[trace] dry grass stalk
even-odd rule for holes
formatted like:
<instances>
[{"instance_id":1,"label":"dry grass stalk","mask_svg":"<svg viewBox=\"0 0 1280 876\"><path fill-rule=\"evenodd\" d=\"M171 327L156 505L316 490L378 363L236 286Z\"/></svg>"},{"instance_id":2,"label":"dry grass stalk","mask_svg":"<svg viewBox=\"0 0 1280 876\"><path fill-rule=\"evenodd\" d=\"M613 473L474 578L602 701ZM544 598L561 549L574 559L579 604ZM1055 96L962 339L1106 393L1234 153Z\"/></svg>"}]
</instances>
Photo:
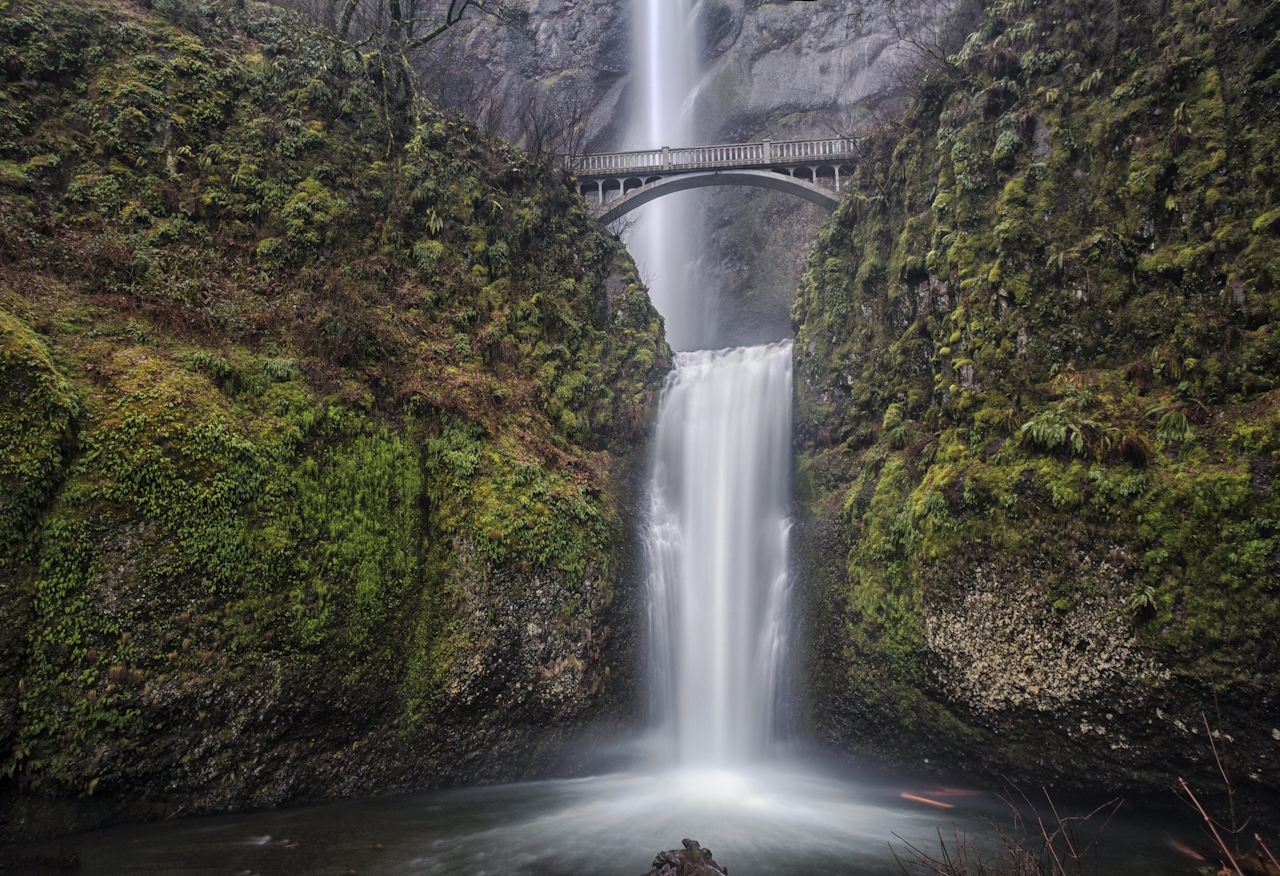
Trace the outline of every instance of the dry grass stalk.
<instances>
[{"instance_id":1,"label":"dry grass stalk","mask_svg":"<svg viewBox=\"0 0 1280 876\"><path fill-rule=\"evenodd\" d=\"M1189 803L1199 814L1207 826L1208 832L1218 849L1225 858L1222 873L1234 872L1238 876L1245 876L1245 873L1280 874L1280 864L1257 832L1252 833L1256 848L1242 854L1239 839L1252 819L1246 817L1242 824L1237 817L1236 790L1225 760L1225 744L1233 740L1219 729L1215 731L1208 720L1206 713L1201 713L1210 746L1227 794L1230 826L1217 822L1208 812L1183 778L1179 777L1178 782ZM1220 752L1217 742L1220 737L1224 743L1224 750ZM1224 833L1233 840L1232 844L1227 843Z\"/></svg>"},{"instance_id":2,"label":"dry grass stalk","mask_svg":"<svg viewBox=\"0 0 1280 876\"><path fill-rule=\"evenodd\" d=\"M1219 833L1215 822L1207 813L1183 778L1179 777L1178 781L1208 826L1215 841L1226 856L1232 867L1239 876L1244 876L1243 872L1226 844Z\"/></svg>"},{"instance_id":3,"label":"dry grass stalk","mask_svg":"<svg viewBox=\"0 0 1280 876\"><path fill-rule=\"evenodd\" d=\"M1096 872L1096 845L1101 834L1123 801L1116 798L1084 816L1061 816L1047 789L1042 788L1052 816L1048 821L1038 813L1024 793L1015 789L1026 807L1006 797L1014 817L1012 833L992 821L999 847L991 857L987 857L968 834L958 828L953 846L949 847L939 830L940 856L936 857L922 849L902 840L909 859L905 860L891 847L895 860L905 875L930 874L934 876L1082 876L1087 872ZM1082 835L1082 826L1107 809L1106 819L1086 841Z\"/></svg>"}]
</instances>

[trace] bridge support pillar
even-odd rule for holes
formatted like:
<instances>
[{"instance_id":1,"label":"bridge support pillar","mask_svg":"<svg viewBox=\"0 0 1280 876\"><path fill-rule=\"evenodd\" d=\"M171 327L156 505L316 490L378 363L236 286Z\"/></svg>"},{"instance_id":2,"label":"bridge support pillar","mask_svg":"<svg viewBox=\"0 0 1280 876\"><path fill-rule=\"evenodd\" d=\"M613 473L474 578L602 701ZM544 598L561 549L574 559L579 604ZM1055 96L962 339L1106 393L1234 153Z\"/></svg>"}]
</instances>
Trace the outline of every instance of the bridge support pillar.
<instances>
[{"instance_id":1,"label":"bridge support pillar","mask_svg":"<svg viewBox=\"0 0 1280 876\"><path fill-rule=\"evenodd\" d=\"M835 183L835 188L836 192L840 192L840 183L839 164L833 166L834 177Z\"/></svg>"}]
</instances>

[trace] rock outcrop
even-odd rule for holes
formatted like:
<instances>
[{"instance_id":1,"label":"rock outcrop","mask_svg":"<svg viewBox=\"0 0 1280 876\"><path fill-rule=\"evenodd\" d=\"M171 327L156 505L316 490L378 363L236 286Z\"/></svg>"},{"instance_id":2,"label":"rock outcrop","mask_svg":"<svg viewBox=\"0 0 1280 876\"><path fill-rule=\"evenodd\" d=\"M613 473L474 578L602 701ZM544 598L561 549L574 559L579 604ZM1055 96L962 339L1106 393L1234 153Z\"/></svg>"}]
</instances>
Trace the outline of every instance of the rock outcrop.
<instances>
[{"instance_id":1,"label":"rock outcrop","mask_svg":"<svg viewBox=\"0 0 1280 876\"><path fill-rule=\"evenodd\" d=\"M824 228L795 302L798 484L807 511L797 541L814 607L813 701L821 734L836 746L914 764L965 764L984 773L1064 786L1172 788L1177 775L1220 789L1205 720L1258 801L1280 797L1280 499L1271 474L1280 449L1279 248L1275 185L1280 138L1273 37L1279 23L1275 8L1185 0L1155 8L1055 1L1032 8L988 3L959 51L928 72L906 114L865 141L866 155L843 206Z\"/></svg>"},{"instance_id":2,"label":"rock outcrop","mask_svg":"<svg viewBox=\"0 0 1280 876\"><path fill-rule=\"evenodd\" d=\"M728 868L720 865L715 861L710 850L701 847L697 841L687 838L682 840L683 848L660 852L654 859L651 870L643 876L727 876Z\"/></svg>"}]
</instances>

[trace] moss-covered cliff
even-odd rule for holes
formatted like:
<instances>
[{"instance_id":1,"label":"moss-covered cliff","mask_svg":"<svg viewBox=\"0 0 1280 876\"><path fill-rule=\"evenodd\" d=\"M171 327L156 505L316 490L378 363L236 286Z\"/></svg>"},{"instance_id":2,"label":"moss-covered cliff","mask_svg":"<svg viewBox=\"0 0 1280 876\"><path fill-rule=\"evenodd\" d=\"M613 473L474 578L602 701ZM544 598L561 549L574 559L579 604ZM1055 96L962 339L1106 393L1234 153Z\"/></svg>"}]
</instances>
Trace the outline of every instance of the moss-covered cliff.
<instances>
[{"instance_id":1,"label":"moss-covered cliff","mask_svg":"<svg viewBox=\"0 0 1280 876\"><path fill-rule=\"evenodd\" d=\"M822 734L844 745L913 761L963 760L979 769L1064 783L1166 786L1177 773L1214 777L1201 711L1231 739L1227 752L1241 782L1271 796L1280 788L1280 496L1272 481L1280 433L1280 6L1273 2L1000 0L960 14L978 25L946 58L927 59L921 90L900 123L867 139L851 195L823 231L795 308L801 499L807 508L806 569L817 602L813 695Z\"/></svg>"},{"instance_id":2,"label":"moss-covered cliff","mask_svg":"<svg viewBox=\"0 0 1280 876\"><path fill-rule=\"evenodd\" d=\"M128 813L198 812L447 781L517 777L545 768L558 743L617 695L619 604L627 599L625 480L668 356L660 322L620 245L597 228L553 170L417 102L404 83L275 7L251 3L2 0L0 7L0 739L2 834L21 835Z\"/></svg>"}]
</instances>

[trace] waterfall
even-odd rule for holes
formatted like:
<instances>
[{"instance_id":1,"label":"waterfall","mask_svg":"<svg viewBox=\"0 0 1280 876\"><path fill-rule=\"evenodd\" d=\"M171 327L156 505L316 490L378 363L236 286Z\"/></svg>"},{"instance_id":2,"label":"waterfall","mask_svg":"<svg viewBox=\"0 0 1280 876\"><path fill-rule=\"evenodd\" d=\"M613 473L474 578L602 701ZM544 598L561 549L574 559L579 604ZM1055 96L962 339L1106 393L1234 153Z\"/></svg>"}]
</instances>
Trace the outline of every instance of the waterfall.
<instances>
[{"instance_id":1,"label":"waterfall","mask_svg":"<svg viewBox=\"0 0 1280 876\"><path fill-rule=\"evenodd\" d=\"M649 517L645 540L648 570L653 703L672 754L678 763L742 763L762 755L772 736L787 639L787 561L792 373L790 341L766 346L678 354L661 399L649 495Z\"/></svg>"},{"instance_id":2,"label":"waterfall","mask_svg":"<svg viewBox=\"0 0 1280 876\"><path fill-rule=\"evenodd\" d=\"M739 764L762 755L771 738L785 653L791 392L791 345L786 343L751 348L680 353L662 391L645 536L648 567L651 692L670 758L678 763ZM696 26L692 0L634 0L636 106L631 137L634 148L678 147L692 142L691 108L697 85ZM654 303L666 319L668 340L676 350L690 350L709 343L714 333L713 302L696 286L691 235L695 228L694 203L685 195L673 195L645 207L628 243L650 284Z\"/></svg>"},{"instance_id":3,"label":"waterfall","mask_svg":"<svg viewBox=\"0 0 1280 876\"><path fill-rule=\"evenodd\" d=\"M691 106L699 75L695 42L695 18L690 0L633 0L635 104L632 115L631 148L681 147L693 144ZM695 225L693 194L678 194L659 199L639 212L628 243L651 290L654 304L666 318L668 340L674 349L687 350L707 345L713 329L711 296L699 295L691 278L695 256L689 239Z\"/></svg>"}]
</instances>

